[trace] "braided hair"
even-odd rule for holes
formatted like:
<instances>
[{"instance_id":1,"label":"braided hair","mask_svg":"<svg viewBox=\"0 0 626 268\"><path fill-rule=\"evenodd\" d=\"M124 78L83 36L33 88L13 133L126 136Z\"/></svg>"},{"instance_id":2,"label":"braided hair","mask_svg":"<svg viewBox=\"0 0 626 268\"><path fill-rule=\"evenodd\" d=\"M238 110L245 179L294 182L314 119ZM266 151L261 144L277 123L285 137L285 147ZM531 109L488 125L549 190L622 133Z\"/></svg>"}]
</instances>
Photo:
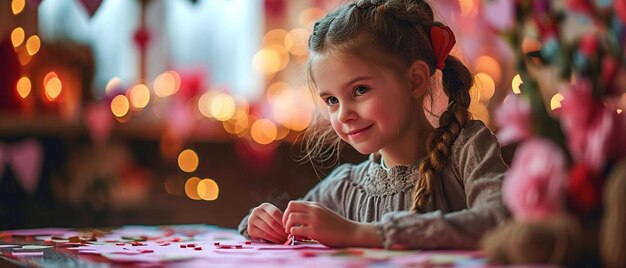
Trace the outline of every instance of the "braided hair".
<instances>
[{"instance_id":1,"label":"braided hair","mask_svg":"<svg viewBox=\"0 0 626 268\"><path fill-rule=\"evenodd\" d=\"M417 60L422 60L429 66L431 75L435 74L437 61L429 36L430 29L434 26L444 26L439 22L434 21L433 10L425 0L358 0L353 3L345 5L330 13L315 23L313 32L309 39L308 45L312 55L320 55L338 50L347 51L370 45L374 45L386 54L394 56L408 66ZM433 184L445 166L451 154L451 146L471 116L468 110L470 103L469 90L473 82L470 72L457 57L449 55L445 61L445 67L442 71L442 86L449 101L447 109L440 116L439 125L429 136L426 143L427 156L420 163L418 172L419 176L413 194L413 210L417 212L425 212L431 199ZM317 127L312 127L309 133L318 141L305 144L310 159L324 153L329 154L331 150L319 148L323 143L334 142L331 148L340 149L341 140L337 137L331 139L332 129L323 130ZM310 87L314 88L315 84L312 78L310 61L308 68Z\"/></svg>"}]
</instances>

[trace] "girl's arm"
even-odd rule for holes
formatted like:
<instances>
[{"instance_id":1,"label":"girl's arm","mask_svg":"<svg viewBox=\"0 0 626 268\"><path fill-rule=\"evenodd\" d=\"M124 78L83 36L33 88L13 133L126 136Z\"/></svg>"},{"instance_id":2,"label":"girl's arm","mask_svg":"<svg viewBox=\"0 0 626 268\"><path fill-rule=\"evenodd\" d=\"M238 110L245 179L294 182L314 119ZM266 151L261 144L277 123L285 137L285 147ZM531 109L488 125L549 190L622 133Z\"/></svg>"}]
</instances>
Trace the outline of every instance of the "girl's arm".
<instances>
[{"instance_id":1,"label":"girl's arm","mask_svg":"<svg viewBox=\"0 0 626 268\"><path fill-rule=\"evenodd\" d=\"M502 201L501 192L501 184L507 167L501 157L499 143L490 130L479 121L470 121L460 134L452 149L453 155L451 161L452 168L462 179L467 200L468 209L444 214L439 211L423 214L418 214L410 211L392 212L384 215L381 221L375 225L385 247L395 249L413 248L446 249L476 249L484 233L494 228L509 218L508 212Z\"/></svg>"}]
</instances>

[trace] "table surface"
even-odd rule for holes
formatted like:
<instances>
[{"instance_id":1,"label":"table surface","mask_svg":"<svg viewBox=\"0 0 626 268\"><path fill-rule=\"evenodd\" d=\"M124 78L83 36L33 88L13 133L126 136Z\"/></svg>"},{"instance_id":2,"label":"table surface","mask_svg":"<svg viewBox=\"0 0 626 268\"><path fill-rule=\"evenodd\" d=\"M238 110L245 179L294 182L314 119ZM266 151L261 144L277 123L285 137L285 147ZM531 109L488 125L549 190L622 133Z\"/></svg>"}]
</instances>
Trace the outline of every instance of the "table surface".
<instances>
[{"instance_id":1,"label":"table surface","mask_svg":"<svg viewBox=\"0 0 626 268\"><path fill-rule=\"evenodd\" d=\"M73 230L75 229L53 228L0 231L0 266L11 264L22 266L55 267L194 267L280 267L305 266L352 267L357 266L396 267L434 265L457 266L483 266L486 262L479 251L395 251L379 249L351 248L332 249L311 241L297 241L294 246L247 241L234 230L206 225L175 225L173 226L125 226L117 228Z\"/></svg>"}]
</instances>

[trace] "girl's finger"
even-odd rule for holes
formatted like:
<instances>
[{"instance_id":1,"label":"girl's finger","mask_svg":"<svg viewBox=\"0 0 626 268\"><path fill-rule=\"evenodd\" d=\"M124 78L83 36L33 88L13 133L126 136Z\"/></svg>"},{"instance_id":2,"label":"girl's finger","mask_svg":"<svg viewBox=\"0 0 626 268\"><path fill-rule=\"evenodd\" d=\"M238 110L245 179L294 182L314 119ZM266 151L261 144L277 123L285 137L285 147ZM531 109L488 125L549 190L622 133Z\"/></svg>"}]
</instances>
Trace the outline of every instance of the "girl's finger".
<instances>
[{"instance_id":1,"label":"girl's finger","mask_svg":"<svg viewBox=\"0 0 626 268\"><path fill-rule=\"evenodd\" d=\"M256 226L251 226L252 230L249 230L249 234L253 237L257 239L262 239L270 242L279 244L284 242L286 240L276 236L271 233L266 232L262 229ZM254 234L256 235L252 235L252 232L256 233Z\"/></svg>"},{"instance_id":2,"label":"girl's finger","mask_svg":"<svg viewBox=\"0 0 626 268\"><path fill-rule=\"evenodd\" d=\"M310 235L312 228L308 225L295 225L297 226L292 226L289 231L291 232L289 233L297 237L310 237Z\"/></svg>"},{"instance_id":3,"label":"girl's finger","mask_svg":"<svg viewBox=\"0 0 626 268\"><path fill-rule=\"evenodd\" d=\"M257 220L253 220L251 223L256 227L263 231L264 233L268 233L277 238L285 237L288 235L285 233L283 233L283 230L277 231L265 222L262 217L257 217ZM250 225L250 220L249 223Z\"/></svg>"},{"instance_id":4,"label":"girl's finger","mask_svg":"<svg viewBox=\"0 0 626 268\"><path fill-rule=\"evenodd\" d=\"M284 233L284 229L283 225L281 221L276 221L274 217L267 213L263 213L257 216L265 223L270 228L277 234L282 236L282 235L286 236L288 234Z\"/></svg>"},{"instance_id":5,"label":"girl's finger","mask_svg":"<svg viewBox=\"0 0 626 268\"><path fill-rule=\"evenodd\" d=\"M269 216L277 223L281 225L280 227L281 227L280 229L282 229L282 221L283 214L282 211L277 208L273 206L272 206L264 209Z\"/></svg>"},{"instance_id":6,"label":"girl's finger","mask_svg":"<svg viewBox=\"0 0 626 268\"><path fill-rule=\"evenodd\" d=\"M308 202L304 201L290 201L287 208L284 213L282 219L283 226L285 226L288 218L289 214L296 212L304 212L308 210L309 206Z\"/></svg>"},{"instance_id":7,"label":"girl's finger","mask_svg":"<svg viewBox=\"0 0 626 268\"><path fill-rule=\"evenodd\" d=\"M290 233L290 229L294 226L307 224L309 221L309 214L305 213L295 212L294 213L290 213L287 219L287 221L285 225L285 232L292 234L294 233Z\"/></svg>"}]
</instances>

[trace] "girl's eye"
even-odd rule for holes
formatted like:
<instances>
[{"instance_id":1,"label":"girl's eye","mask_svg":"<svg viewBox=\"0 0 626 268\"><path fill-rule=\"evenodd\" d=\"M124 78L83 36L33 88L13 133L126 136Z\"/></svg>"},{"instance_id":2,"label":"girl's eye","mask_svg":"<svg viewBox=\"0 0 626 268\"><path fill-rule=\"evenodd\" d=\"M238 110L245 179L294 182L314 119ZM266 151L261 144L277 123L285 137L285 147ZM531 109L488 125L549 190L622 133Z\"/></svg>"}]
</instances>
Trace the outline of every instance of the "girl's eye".
<instances>
[{"instance_id":1,"label":"girl's eye","mask_svg":"<svg viewBox=\"0 0 626 268\"><path fill-rule=\"evenodd\" d=\"M369 90L367 87L363 86L359 86L355 87L355 93L357 96L362 95Z\"/></svg>"},{"instance_id":2,"label":"girl's eye","mask_svg":"<svg viewBox=\"0 0 626 268\"><path fill-rule=\"evenodd\" d=\"M337 98L335 97L329 97L325 99L325 103L330 106L331 105L337 104L339 102Z\"/></svg>"}]
</instances>

